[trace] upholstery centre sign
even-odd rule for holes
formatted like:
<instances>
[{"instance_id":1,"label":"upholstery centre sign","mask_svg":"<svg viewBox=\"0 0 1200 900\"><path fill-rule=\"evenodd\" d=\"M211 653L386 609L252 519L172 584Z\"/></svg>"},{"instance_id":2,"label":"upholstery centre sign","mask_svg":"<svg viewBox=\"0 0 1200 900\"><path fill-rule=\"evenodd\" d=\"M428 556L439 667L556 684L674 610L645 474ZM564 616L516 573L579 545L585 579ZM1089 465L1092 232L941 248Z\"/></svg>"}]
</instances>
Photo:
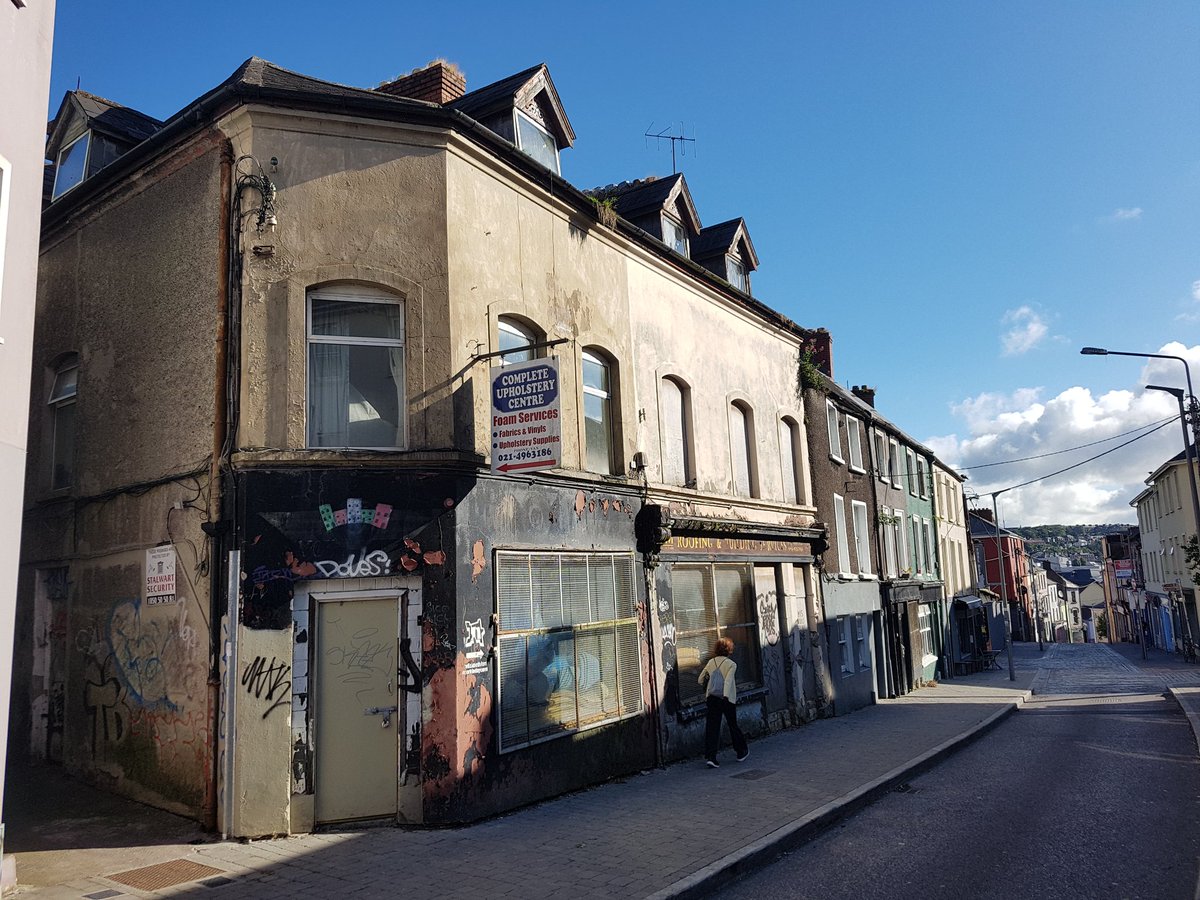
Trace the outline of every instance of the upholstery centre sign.
<instances>
[{"instance_id":1,"label":"upholstery centre sign","mask_svg":"<svg viewBox=\"0 0 1200 900\"><path fill-rule=\"evenodd\" d=\"M491 449L492 471L502 473L535 471L559 466L561 462L560 383L557 359L538 359L491 368Z\"/></svg>"}]
</instances>

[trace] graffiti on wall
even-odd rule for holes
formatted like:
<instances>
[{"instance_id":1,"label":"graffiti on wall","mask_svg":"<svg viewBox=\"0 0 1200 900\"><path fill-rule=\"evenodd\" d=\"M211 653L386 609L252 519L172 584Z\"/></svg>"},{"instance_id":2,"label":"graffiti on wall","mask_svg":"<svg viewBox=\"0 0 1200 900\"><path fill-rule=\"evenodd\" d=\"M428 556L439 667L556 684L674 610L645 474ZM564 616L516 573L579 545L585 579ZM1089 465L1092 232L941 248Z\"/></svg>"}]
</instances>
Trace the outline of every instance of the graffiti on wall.
<instances>
[{"instance_id":1,"label":"graffiti on wall","mask_svg":"<svg viewBox=\"0 0 1200 900\"><path fill-rule=\"evenodd\" d=\"M775 591L769 591L758 595L757 600L760 624L764 638L769 646L775 646L779 639L779 618Z\"/></svg>"},{"instance_id":2,"label":"graffiti on wall","mask_svg":"<svg viewBox=\"0 0 1200 900\"><path fill-rule=\"evenodd\" d=\"M403 505L390 498L375 500L337 493L338 500L321 501L335 490L356 487L396 490L396 477L316 471L291 475L250 476L257 486L246 493L259 508L246 511L245 533L249 536L243 550L241 623L249 628L283 630L291 623L291 602L296 582L317 579L369 578L422 573L428 568L445 566L446 556L442 550L422 547L414 535L456 505L456 499L444 492L457 490L447 478L414 481Z\"/></svg>"},{"instance_id":3,"label":"graffiti on wall","mask_svg":"<svg viewBox=\"0 0 1200 900\"><path fill-rule=\"evenodd\" d=\"M168 616L145 614L140 598L116 602L106 620L98 616L77 629L74 647L84 657L81 700L89 720L89 751L94 762L110 758L112 752L133 737L154 746L159 766L186 766L193 772L203 772L209 727L204 706L194 702L204 681L203 656L196 630L188 624L186 606Z\"/></svg>"},{"instance_id":4,"label":"graffiti on wall","mask_svg":"<svg viewBox=\"0 0 1200 900\"><path fill-rule=\"evenodd\" d=\"M265 708L260 718L265 719L275 710L289 705L291 698L290 690L292 683L289 677L292 670L291 666L282 661L277 661L273 655L268 663L266 657L260 655L247 665L241 678L241 683L247 694L262 702Z\"/></svg>"}]
</instances>

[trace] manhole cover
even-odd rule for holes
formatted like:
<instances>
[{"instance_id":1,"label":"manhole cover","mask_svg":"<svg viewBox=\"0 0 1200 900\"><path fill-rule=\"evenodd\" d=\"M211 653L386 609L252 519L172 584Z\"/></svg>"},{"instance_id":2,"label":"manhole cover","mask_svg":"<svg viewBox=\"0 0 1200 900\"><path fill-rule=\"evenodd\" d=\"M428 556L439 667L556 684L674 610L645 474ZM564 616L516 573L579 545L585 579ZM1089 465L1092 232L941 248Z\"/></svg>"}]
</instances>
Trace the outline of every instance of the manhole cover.
<instances>
[{"instance_id":1,"label":"manhole cover","mask_svg":"<svg viewBox=\"0 0 1200 900\"><path fill-rule=\"evenodd\" d=\"M747 780L759 780L774 774L772 771L764 770L749 770L730 777Z\"/></svg>"},{"instance_id":2,"label":"manhole cover","mask_svg":"<svg viewBox=\"0 0 1200 900\"><path fill-rule=\"evenodd\" d=\"M179 859L106 876L110 880L144 891L153 891L196 880L225 874L222 870L183 859Z\"/></svg>"}]
</instances>

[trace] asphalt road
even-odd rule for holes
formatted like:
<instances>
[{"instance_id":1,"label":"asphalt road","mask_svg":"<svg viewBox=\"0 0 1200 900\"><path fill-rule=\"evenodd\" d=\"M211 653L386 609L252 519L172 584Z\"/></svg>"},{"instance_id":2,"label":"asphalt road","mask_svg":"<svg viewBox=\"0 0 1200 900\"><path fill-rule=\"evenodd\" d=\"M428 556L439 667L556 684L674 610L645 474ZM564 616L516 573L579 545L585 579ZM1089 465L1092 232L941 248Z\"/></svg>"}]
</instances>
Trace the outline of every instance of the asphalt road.
<instances>
[{"instance_id":1,"label":"asphalt road","mask_svg":"<svg viewBox=\"0 0 1200 900\"><path fill-rule=\"evenodd\" d=\"M855 898L984 900L988 898L1130 898L1200 900L1200 761L1194 736L1177 704L1162 694L1165 681L1200 683L1200 668L1169 678L1101 645L1064 646L1036 685L1035 699L980 740L809 843L754 874L742 877L716 895L723 898Z\"/></svg>"}]
</instances>

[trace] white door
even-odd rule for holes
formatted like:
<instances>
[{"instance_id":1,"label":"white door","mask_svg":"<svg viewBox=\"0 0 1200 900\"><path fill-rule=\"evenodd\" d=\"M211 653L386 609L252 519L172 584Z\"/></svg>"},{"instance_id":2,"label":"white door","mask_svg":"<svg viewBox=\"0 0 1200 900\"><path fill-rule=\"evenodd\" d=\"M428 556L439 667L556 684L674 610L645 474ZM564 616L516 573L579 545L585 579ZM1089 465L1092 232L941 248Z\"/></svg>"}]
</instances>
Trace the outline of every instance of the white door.
<instances>
[{"instance_id":1,"label":"white door","mask_svg":"<svg viewBox=\"0 0 1200 900\"><path fill-rule=\"evenodd\" d=\"M405 732L402 712L399 708L397 674L398 596L359 598L319 599L315 643L315 814L317 823L395 816L397 812L397 744Z\"/></svg>"}]
</instances>

